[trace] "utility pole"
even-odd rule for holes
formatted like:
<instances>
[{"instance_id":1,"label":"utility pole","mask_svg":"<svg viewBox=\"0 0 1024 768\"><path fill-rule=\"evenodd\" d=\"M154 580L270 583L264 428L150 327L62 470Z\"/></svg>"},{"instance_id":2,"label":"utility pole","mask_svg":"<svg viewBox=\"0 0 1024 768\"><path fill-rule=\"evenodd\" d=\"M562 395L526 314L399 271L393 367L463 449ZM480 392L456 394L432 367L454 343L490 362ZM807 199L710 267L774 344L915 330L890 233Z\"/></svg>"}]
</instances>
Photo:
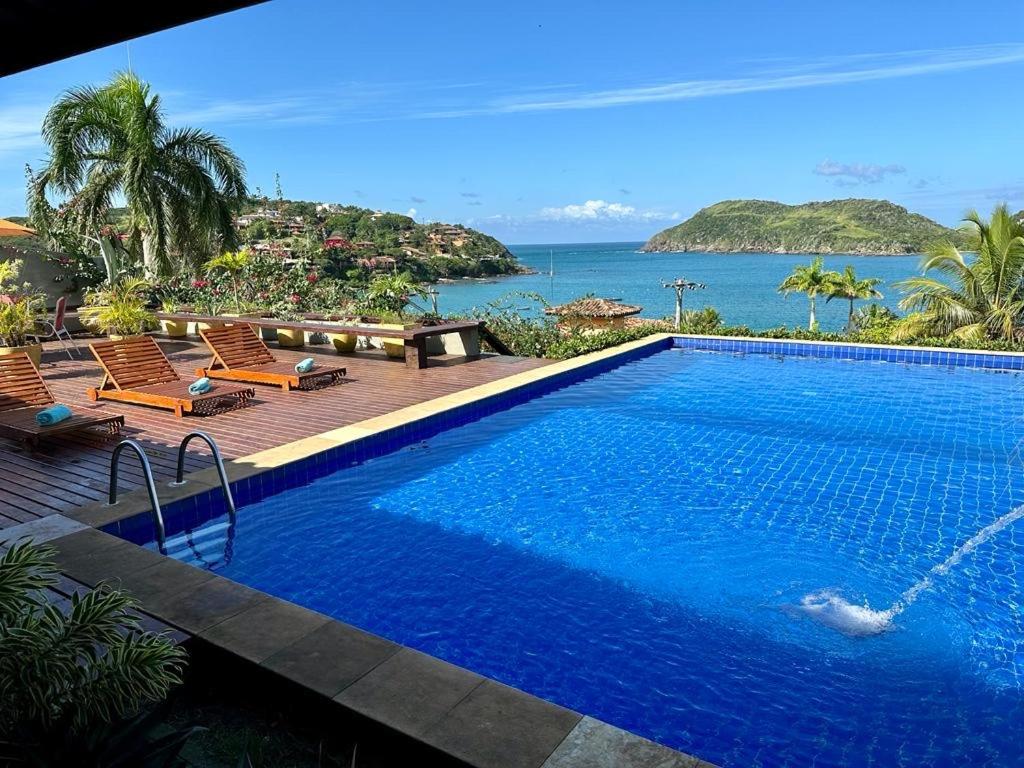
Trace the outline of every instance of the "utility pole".
<instances>
[{"instance_id":1,"label":"utility pole","mask_svg":"<svg viewBox=\"0 0 1024 768\"><path fill-rule=\"evenodd\" d=\"M431 302L432 310L432 314L438 315L438 299L439 293L435 286L430 286L426 292Z\"/></svg>"},{"instance_id":2,"label":"utility pole","mask_svg":"<svg viewBox=\"0 0 1024 768\"><path fill-rule=\"evenodd\" d=\"M662 282L663 288L670 288L674 289L676 298L675 307L675 327L677 331L681 330L683 301L683 292L686 290L694 290L707 288L705 284L685 280L684 278L678 278L671 282Z\"/></svg>"}]
</instances>

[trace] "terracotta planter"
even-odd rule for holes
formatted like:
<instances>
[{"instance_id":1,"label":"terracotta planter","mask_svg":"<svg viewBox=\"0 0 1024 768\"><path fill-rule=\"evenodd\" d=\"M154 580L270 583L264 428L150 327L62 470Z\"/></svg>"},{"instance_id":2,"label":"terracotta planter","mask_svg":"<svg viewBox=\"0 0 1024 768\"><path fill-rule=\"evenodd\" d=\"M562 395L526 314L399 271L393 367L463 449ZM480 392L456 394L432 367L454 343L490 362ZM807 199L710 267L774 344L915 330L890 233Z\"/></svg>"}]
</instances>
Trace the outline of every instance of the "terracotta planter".
<instances>
[{"instance_id":1,"label":"terracotta planter","mask_svg":"<svg viewBox=\"0 0 1024 768\"><path fill-rule=\"evenodd\" d=\"M10 347L0 346L0 356L10 355L24 352L28 355L37 369L40 367L41 363L42 344L31 344L29 345Z\"/></svg>"},{"instance_id":2,"label":"terracotta planter","mask_svg":"<svg viewBox=\"0 0 1024 768\"><path fill-rule=\"evenodd\" d=\"M188 321L162 320L161 324L164 334L171 338L182 338L188 336L189 325Z\"/></svg>"},{"instance_id":3,"label":"terracotta planter","mask_svg":"<svg viewBox=\"0 0 1024 768\"><path fill-rule=\"evenodd\" d=\"M279 346L286 347L295 348L304 346L305 340L305 334L304 330L294 329L277 328L277 341Z\"/></svg>"}]
</instances>

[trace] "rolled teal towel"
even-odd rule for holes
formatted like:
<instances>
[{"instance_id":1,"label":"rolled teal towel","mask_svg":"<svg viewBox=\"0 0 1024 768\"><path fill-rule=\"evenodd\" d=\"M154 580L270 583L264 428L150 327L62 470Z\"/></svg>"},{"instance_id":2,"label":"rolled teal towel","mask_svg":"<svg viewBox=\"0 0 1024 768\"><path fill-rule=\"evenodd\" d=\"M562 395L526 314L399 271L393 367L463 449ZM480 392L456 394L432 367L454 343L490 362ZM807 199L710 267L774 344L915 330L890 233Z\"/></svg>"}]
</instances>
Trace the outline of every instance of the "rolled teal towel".
<instances>
[{"instance_id":1,"label":"rolled teal towel","mask_svg":"<svg viewBox=\"0 0 1024 768\"><path fill-rule=\"evenodd\" d=\"M315 363L313 358L305 358L295 365L295 371L300 374L310 372L314 367Z\"/></svg>"},{"instance_id":2,"label":"rolled teal towel","mask_svg":"<svg viewBox=\"0 0 1024 768\"><path fill-rule=\"evenodd\" d=\"M211 389L211 383L209 378L203 377L190 384L188 388L189 395L197 395L204 394Z\"/></svg>"},{"instance_id":3,"label":"rolled teal towel","mask_svg":"<svg viewBox=\"0 0 1024 768\"><path fill-rule=\"evenodd\" d=\"M59 403L39 411L35 416L37 423L41 426L51 426L68 419L73 415L71 410L66 406Z\"/></svg>"}]
</instances>

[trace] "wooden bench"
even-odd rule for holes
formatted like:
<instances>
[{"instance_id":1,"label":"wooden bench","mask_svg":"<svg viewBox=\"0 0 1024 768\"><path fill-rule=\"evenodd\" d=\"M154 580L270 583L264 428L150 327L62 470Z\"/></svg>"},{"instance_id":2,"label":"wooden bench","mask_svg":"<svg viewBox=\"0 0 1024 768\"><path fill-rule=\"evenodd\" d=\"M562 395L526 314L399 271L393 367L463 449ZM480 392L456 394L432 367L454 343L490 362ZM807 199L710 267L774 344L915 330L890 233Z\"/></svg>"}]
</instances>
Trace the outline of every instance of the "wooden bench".
<instances>
[{"instance_id":1,"label":"wooden bench","mask_svg":"<svg viewBox=\"0 0 1024 768\"><path fill-rule=\"evenodd\" d=\"M41 438L96 427L104 427L109 434L118 434L125 423L123 416L99 410L92 411L70 407L73 416L55 424L44 426L39 425L36 419L38 413L56 403L40 374L26 353L19 353L0 356L0 435L24 441L34 447Z\"/></svg>"},{"instance_id":2,"label":"wooden bench","mask_svg":"<svg viewBox=\"0 0 1024 768\"><path fill-rule=\"evenodd\" d=\"M476 320L441 323L437 325L404 330L362 325L326 322L299 322L279 320L268 318L232 318L182 313L156 313L159 320L182 321L212 324L233 323L243 323L254 327L293 330L311 333L344 334L359 336L402 339L404 343L406 367L416 369L426 368L428 358L426 349L427 339L434 336L468 332L481 332L483 321Z\"/></svg>"},{"instance_id":3,"label":"wooden bench","mask_svg":"<svg viewBox=\"0 0 1024 768\"><path fill-rule=\"evenodd\" d=\"M210 391L196 396L188 392L189 383L181 380L153 338L148 336L136 336L123 339L90 344L90 348L104 372L100 387L87 389L87 395L91 400L106 399L172 410L179 419L186 413L209 415L244 406L255 393L253 388L228 385L217 385Z\"/></svg>"},{"instance_id":4,"label":"wooden bench","mask_svg":"<svg viewBox=\"0 0 1024 768\"><path fill-rule=\"evenodd\" d=\"M279 386L285 391L292 389L312 389L340 382L346 374L346 368L335 366L318 366L308 372L298 374L291 363L276 360L268 348L250 325L241 323L199 331L212 354L210 365L196 370L198 376L244 382Z\"/></svg>"}]
</instances>

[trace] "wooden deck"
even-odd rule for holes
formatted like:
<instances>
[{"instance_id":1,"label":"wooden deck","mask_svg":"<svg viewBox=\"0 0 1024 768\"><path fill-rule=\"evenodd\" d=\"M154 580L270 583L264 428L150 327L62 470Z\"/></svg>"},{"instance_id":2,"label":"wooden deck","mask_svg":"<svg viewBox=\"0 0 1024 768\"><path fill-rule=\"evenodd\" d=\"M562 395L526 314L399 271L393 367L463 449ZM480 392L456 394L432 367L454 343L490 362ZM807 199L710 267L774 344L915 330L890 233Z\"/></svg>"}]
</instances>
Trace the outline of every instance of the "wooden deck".
<instances>
[{"instance_id":1,"label":"wooden deck","mask_svg":"<svg viewBox=\"0 0 1024 768\"><path fill-rule=\"evenodd\" d=\"M102 371L81 341L83 361L69 361L58 346L47 345L41 371L57 402L125 415L124 436L137 440L147 449L158 485L172 480L178 443L187 432L199 429L213 435L226 459L237 458L547 364L538 359L489 356L470 361L449 356L431 358L428 369L409 370L401 360L390 360L378 351L337 356L329 346L309 346L298 350L272 349L277 359L295 362L309 355L328 365L344 365L348 371L346 381L335 386L308 392L283 392L276 387L258 386L251 407L207 417L189 416L178 420L171 412L106 401L90 403L85 390L99 383ZM117 441L101 434L79 434L44 440L35 451L9 440L0 440L0 529L77 507L106 497L110 454ZM157 339L182 379L195 379L195 369L208 364L210 357L205 345L193 340ZM119 487L126 491L140 486L142 477L134 457L126 453L121 460ZM194 440L186 464L187 473L211 465L205 446Z\"/></svg>"}]
</instances>

